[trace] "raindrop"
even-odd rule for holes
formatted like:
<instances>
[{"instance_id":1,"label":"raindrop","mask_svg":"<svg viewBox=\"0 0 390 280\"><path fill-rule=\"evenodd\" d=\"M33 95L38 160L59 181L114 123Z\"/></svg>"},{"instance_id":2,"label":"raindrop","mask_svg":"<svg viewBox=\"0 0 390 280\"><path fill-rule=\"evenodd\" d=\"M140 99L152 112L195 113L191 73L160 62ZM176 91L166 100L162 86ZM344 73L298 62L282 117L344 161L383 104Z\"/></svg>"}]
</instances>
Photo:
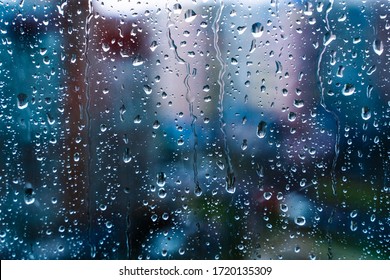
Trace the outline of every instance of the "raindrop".
<instances>
[{"instance_id":1,"label":"raindrop","mask_svg":"<svg viewBox=\"0 0 390 280\"><path fill-rule=\"evenodd\" d=\"M258 38L262 36L264 30L264 26L261 23L257 22L253 24L252 27L251 32L252 30L252 35L256 38Z\"/></svg>"},{"instance_id":2,"label":"raindrop","mask_svg":"<svg viewBox=\"0 0 390 280\"><path fill-rule=\"evenodd\" d=\"M148 95L152 93L152 88L148 85L144 85L143 88L144 92Z\"/></svg>"},{"instance_id":3,"label":"raindrop","mask_svg":"<svg viewBox=\"0 0 390 280\"><path fill-rule=\"evenodd\" d=\"M234 182L235 184L235 178L234 173L228 173L227 177L226 178L226 182L225 186L226 190L228 193L233 193L231 194L235 193L236 188L235 187Z\"/></svg>"},{"instance_id":4,"label":"raindrop","mask_svg":"<svg viewBox=\"0 0 390 280\"><path fill-rule=\"evenodd\" d=\"M297 117L296 113L292 112L289 112L288 117L288 119L290 122L294 122L295 121Z\"/></svg>"},{"instance_id":5,"label":"raindrop","mask_svg":"<svg viewBox=\"0 0 390 280\"><path fill-rule=\"evenodd\" d=\"M124 152L123 155L123 161L124 163L128 163L130 162L132 158L130 154L130 149L126 147Z\"/></svg>"},{"instance_id":6,"label":"raindrop","mask_svg":"<svg viewBox=\"0 0 390 280\"><path fill-rule=\"evenodd\" d=\"M139 66L143 64L144 62L144 60L139 56L138 56L134 58L133 61L133 66Z\"/></svg>"},{"instance_id":7,"label":"raindrop","mask_svg":"<svg viewBox=\"0 0 390 280\"><path fill-rule=\"evenodd\" d=\"M351 84L345 84L342 90L342 94L345 96L349 96L353 94L355 91L355 87Z\"/></svg>"},{"instance_id":8,"label":"raindrop","mask_svg":"<svg viewBox=\"0 0 390 280\"><path fill-rule=\"evenodd\" d=\"M376 54L380 56L383 52L384 48L383 43L381 40L377 39L375 41L374 39L373 45L373 49Z\"/></svg>"},{"instance_id":9,"label":"raindrop","mask_svg":"<svg viewBox=\"0 0 390 280\"><path fill-rule=\"evenodd\" d=\"M178 3L174 4L173 9L173 10L175 14L180 14L182 10L182 8L181 4Z\"/></svg>"},{"instance_id":10,"label":"raindrop","mask_svg":"<svg viewBox=\"0 0 390 280\"><path fill-rule=\"evenodd\" d=\"M247 149L248 146L247 139L243 139L243 141L241 145L241 148L243 151Z\"/></svg>"},{"instance_id":11,"label":"raindrop","mask_svg":"<svg viewBox=\"0 0 390 280\"><path fill-rule=\"evenodd\" d=\"M301 216L299 216L295 218L294 221L297 225L301 226L305 225L306 221L305 217Z\"/></svg>"},{"instance_id":12,"label":"raindrop","mask_svg":"<svg viewBox=\"0 0 390 280\"><path fill-rule=\"evenodd\" d=\"M167 194L165 189L164 188L160 188L158 192L158 196L161 198L165 198Z\"/></svg>"},{"instance_id":13,"label":"raindrop","mask_svg":"<svg viewBox=\"0 0 390 280\"><path fill-rule=\"evenodd\" d=\"M163 172L161 172L157 174L157 185L161 187L165 187L164 186L166 182L166 174Z\"/></svg>"},{"instance_id":14,"label":"raindrop","mask_svg":"<svg viewBox=\"0 0 390 280\"><path fill-rule=\"evenodd\" d=\"M264 192L263 196L265 200L270 200L272 196L272 193L270 192Z\"/></svg>"},{"instance_id":15,"label":"raindrop","mask_svg":"<svg viewBox=\"0 0 390 280\"><path fill-rule=\"evenodd\" d=\"M21 93L17 95L17 105L19 109L23 109L27 108L28 104L27 95L23 93Z\"/></svg>"},{"instance_id":16,"label":"raindrop","mask_svg":"<svg viewBox=\"0 0 390 280\"><path fill-rule=\"evenodd\" d=\"M155 51L155 49L156 49L158 45L157 41L152 41L151 46L150 44L150 49L151 51Z\"/></svg>"},{"instance_id":17,"label":"raindrop","mask_svg":"<svg viewBox=\"0 0 390 280\"><path fill-rule=\"evenodd\" d=\"M266 134L267 123L263 121L259 122L259 123L257 127L257 135L259 138L263 138L267 135Z\"/></svg>"},{"instance_id":18,"label":"raindrop","mask_svg":"<svg viewBox=\"0 0 390 280\"><path fill-rule=\"evenodd\" d=\"M25 184L24 195L24 200L27 205L33 204L35 202L34 191L32 187L31 183L27 183Z\"/></svg>"},{"instance_id":19,"label":"raindrop","mask_svg":"<svg viewBox=\"0 0 390 280\"><path fill-rule=\"evenodd\" d=\"M188 9L185 13L184 17L186 22L190 23L191 22L195 19L197 15L196 14L192 9Z\"/></svg>"},{"instance_id":20,"label":"raindrop","mask_svg":"<svg viewBox=\"0 0 390 280\"><path fill-rule=\"evenodd\" d=\"M244 33L246 31L247 27L245 26L241 26L237 27L237 30L240 35Z\"/></svg>"},{"instance_id":21,"label":"raindrop","mask_svg":"<svg viewBox=\"0 0 390 280\"><path fill-rule=\"evenodd\" d=\"M362 106L362 111L361 115L363 120L369 120L371 117L371 112L369 108L365 106L363 108Z\"/></svg>"}]
</instances>

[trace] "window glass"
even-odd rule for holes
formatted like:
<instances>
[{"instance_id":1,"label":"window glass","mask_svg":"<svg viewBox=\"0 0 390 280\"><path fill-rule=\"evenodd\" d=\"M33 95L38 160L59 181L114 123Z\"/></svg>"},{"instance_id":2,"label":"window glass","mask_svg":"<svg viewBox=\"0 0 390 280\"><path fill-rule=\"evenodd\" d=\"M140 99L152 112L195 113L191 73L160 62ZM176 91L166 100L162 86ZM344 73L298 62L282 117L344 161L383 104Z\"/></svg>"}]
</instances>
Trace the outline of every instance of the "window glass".
<instances>
[{"instance_id":1,"label":"window glass","mask_svg":"<svg viewBox=\"0 0 390 280\"><path fill-rule=\"evenodd\" d=\"M91 1L15 1L0 2L0 141L2 152L0 159L0 257L4 259L389 259L390 84L389 79L389 2L385 0L369 1L348 0L302 1L265 0L261 1L200 0L166 1L131 1L125 0Z\"/></svg>"}]
</instances>

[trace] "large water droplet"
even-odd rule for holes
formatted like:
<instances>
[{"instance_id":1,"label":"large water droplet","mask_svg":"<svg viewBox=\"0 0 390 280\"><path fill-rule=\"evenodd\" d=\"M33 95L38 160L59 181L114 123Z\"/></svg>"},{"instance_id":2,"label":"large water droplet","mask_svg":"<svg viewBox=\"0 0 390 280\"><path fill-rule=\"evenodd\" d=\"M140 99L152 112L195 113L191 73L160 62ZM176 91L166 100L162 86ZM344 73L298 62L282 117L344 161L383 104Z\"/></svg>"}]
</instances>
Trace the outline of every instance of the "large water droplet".
<instances>
[{"instance_id":1,"label":"large water droplet","mask_svg":"<svg viewBox=\"0 0 390 280\"><path fill-rule=\"evenodd\" d=\"M345 84L342 90L342 94L345 96L349 96L353 94L355 91L355 87L351 84Z\"/></svg>"},{"instance_id":2,"label":"large water droplet","mask_svg":"<svg viewBox=\"0 0 390 280\"><path fill-rule=\"evenodd\" d=\"M25 184L24 195L24 200L27 205L33 204L35 202L34 191L32 186L31 183L27 183Z\"/></svg>"},{"instance_id":3,"label":"large water droplet","mask_svg":"<svg viewBox=\"0 0 390 280\"><path fill-rule=\"evenodd\" d=\"M161 172L157 174L157 185L161 187L165 187L164 186L166 182L166 174L163 172Z\"/></svg>"},{"instance_id":4,"label":"large water droplet","mask_svg":"<svg viewBox=\"0 0 390 280\"><path fill-rule=\"evenodd\" d=\"M26 98L28 98L26 94L22 93L21 93L17 95L17 105L19 109L23 109L27 108L28 104L28 99Z\"/></svg>"},{"instance_id":5,"label":"large water droplet","mask_svg":"<svg viewBox=\"0 0 390 280\"><path fill-rule=\"evenodd\" d=\"M383 42L381 40L377 39L375 40L374 40L373 44L373 48L374 52L378 55L381 55L382 54L384 49Z\"/></svg>"},{"instance_id":6,"label":"large water droplet","mask_svg":"<svg viewBox=\"0 0 390 280\"><path fill-rule=\"evenodd\" d=\"M227 177L226 178L226 185L225 183L226 191L229 193L233 193L231 194L235 193L236 188L235 187L234 182L235 184L235 178L234 173L228 173Z\"/></svg>"},{"instance_id":7,"label":"large water droplet","mask_svg":"<svg viewBox=\"0 0 390 280\"><path fill-rule=\"evenodd\" d=\"M294 220L297 225L301 226L305 225L306 221L305 217L301 216L299 216L294 219Z\"/></svg>"},{"instance_id":8,"label":"large water droplet","mask_svg":"<svg viewBox=\"0 0 390 280\"><path fill-rule=\"evenodd\" d=\"M262 36L264 30L264 26L261 23L257 22L253 24L251 29L252 33L252 35L256 38L258 38Z\"/></svg>"},{"instance_id":9,"label":"large water droplet","mask_svg":"<svg viewBox=\"0 0 390 280\"><path fill-rule=\"evenodd\" d=\"M185 21L189 23L193 21L196 17L197 16L195 12L191 9L188 9L185 14L184 17L185 17Z\"/></svg>"},{"instance_id":10,"label":"large water droplet","mask_svg":"<svg viewBox=\"0 0 390 280\"><path fill-rule=\"evenodd\" d=\"M130 162L132 158L130 154L130 149L126 147L124 152L123 155L123 161L124 163L128 163Z\"/></svg>"},{"instance_id":11,"label":"large water droplet","mask_svg":"<svg viewBox=\"0 0 390 280\"><path fill-rule=\"evenodd\" d=\"M365 106L362 108L362 112L361 115L364 121L365 120L369 120L371 117L371 112L369 108Z\"/></svg>"},{"instance_id":12,"label":"large water droplet","mask_svg":"<svg viewBox=\"0 0 390 280\"><path fill-rule=\"evenodd\" d=\"M259 122L257 129L257 135L259 138L263 138L267 135L266 134L267 123L263 121Z\"/></svg>"}]
</instances>

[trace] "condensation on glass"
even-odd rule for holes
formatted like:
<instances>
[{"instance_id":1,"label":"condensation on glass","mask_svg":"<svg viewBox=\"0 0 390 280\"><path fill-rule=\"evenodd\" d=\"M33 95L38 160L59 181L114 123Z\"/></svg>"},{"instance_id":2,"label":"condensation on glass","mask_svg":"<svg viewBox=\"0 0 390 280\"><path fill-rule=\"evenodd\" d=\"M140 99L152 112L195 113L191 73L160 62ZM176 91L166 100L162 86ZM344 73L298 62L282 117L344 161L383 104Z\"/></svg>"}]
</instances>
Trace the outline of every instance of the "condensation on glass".
<instances>
[{"instance_id":1,"label":"condensation on glass","mask_svg":"<svg viewBox=\"0 0 390 280\"><path fill-rule=\"evenodd\" d=\"M65 1L15 1L0 2L0 141L2 152L0 159L0 257L4 259L389 259L390 110L389 55L389 2L385 0L371 1L287 1L277 0L255 1L206 0L160 1Z\"/></svg>"}]
</instances>

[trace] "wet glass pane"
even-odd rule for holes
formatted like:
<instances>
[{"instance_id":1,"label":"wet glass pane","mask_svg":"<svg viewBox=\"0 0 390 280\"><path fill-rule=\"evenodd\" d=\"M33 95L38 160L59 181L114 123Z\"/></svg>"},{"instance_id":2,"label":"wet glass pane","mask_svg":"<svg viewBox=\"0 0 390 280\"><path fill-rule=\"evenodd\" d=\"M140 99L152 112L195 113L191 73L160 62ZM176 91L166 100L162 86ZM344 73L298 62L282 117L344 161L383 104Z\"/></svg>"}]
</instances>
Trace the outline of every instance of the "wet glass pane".
<instances>
[{"instance_id":1,"label":"wet glass pane","mask_svg":"<svg viewBox=\"0 0 390 280\"><path fill-rule=\"evenodd\" d=\"M2 152L0 159L0 257L6 259L389 259L390 110L389 51L389 1L326 0L322 1L206 1L129 1L125 0L97 1L15 1L0 2L0 141Z\"/></svg>"}]
</instances>

